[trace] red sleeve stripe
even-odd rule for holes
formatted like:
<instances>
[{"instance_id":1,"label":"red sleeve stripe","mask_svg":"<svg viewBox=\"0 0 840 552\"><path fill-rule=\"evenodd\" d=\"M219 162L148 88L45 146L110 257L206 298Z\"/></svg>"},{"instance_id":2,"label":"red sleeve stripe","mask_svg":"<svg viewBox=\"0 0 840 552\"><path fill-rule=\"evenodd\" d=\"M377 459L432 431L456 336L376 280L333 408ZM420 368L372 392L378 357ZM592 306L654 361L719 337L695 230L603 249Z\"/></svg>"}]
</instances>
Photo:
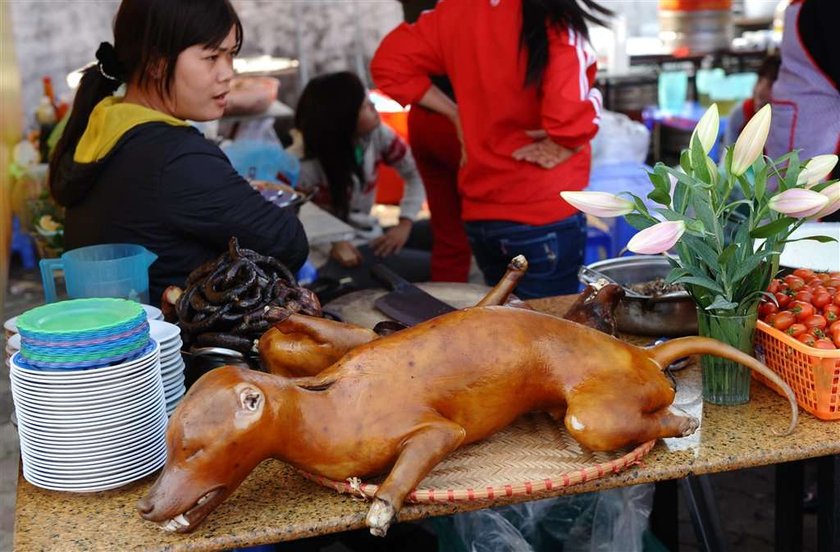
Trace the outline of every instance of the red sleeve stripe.
<instances>
[{"instance_id":1,"label":"red sleeve stripe","mask_svg":"<svg viewBox=\"0 0 840 552\"><path fill-rule=\"evenodd\" d=\"M405 157L407 151L407 147L403 140L399 136L395 135L394 139L390 143L383 159L387 165L391 165L399 161Z\"/></svg>"}]
</instances>

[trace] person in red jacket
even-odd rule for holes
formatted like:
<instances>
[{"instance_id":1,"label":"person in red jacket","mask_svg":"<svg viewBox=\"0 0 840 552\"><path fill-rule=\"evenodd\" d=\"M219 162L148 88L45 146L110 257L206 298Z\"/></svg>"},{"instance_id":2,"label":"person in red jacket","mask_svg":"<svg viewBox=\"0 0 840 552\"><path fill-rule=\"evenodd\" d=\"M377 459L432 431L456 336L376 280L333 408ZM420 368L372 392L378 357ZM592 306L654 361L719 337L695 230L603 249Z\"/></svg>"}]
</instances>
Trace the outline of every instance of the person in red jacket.
<instances>
[{"instance_id":1,"label":"person in red jacket","mask_svg":"<svg viewBox=\"0 0 840 552\"><path fill-rule=\"evenodd\" d=\"M586 237L585 217L559 197L562 190L582 190L588 183L591 155L589 142L598 130L601 96L592 86L596 71L596 57L587 39L586 20L603 23L596 14L607 16L612 13L590 0L444 0L432 11L424 12L414 25L402 24L383 39L370 66L377 87L402 104L418 104L448 116L460 131L464 150L459 182L463 218L474 254L489 286L500 280L511 257L523 253L531 266L516 293L525 298L577 292L577 271L582 261ZM458 105L431 83L430 76L445 74L450 78Z\"/></svg>"}]
</instances>

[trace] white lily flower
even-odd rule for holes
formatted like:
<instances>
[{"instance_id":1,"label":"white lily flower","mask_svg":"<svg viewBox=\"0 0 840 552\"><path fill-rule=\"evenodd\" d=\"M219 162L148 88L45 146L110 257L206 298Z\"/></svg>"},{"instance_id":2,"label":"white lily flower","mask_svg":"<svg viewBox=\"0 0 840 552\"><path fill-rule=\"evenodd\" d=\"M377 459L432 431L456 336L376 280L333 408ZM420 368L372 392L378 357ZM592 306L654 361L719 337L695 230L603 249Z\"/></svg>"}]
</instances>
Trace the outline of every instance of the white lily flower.
<instances>
[{"instance_id":1,"label":"white lily flower","mask_svg":"<svg viewBox=\"0 0 840 552\"><path fill-rule=\"evenodd\" d=\"M768 202L768 207L773 210L791 217L798 218L803 218L812 216L821 211L829 202L829 198L822 194L811 190L798 188L791 188L773 196Z\"/></svg>"},{"instance_id":2,"label":"white lily flower","mask_svg":"<svg viewBox=\"0 0 840 552\"><path fill-rule=\"evenodd\" d=\"M606 192L565 191L560 194L563 199L576 208L585 213L601 217L616 217L625 215L634 211L634 202Z\"/></svg>"},{"instance_id":3,"label":"white lily flower","mask_svg":"<svg viewBox=\"0 0 840 552\"><path fill-rule=\"evenodd\" d=\"M675 245L686 230L686 224L682 221L664 221L640 231L631 238L627 245L627 249L635 253L642 254L657 254L667 251Z\"/></svg>"},{"instance_id":4,"label":"white lily flower","mask_svg":"<svg viewBox=\"0 0 840 552\"><path fill-rule=\"evenodd\" d=\"M696 139L699 139L704 152L708 155L713 148L717 140L719 128L719 112L716 104L712 104L703 115L698 122L692 134L690 144Z\"/></svg>"},{"instance_id":5,"label":"white lily flower","mask_svg":"<svg viewBox=\"0 0 840 552\"><path fill-rule=\"evenodd\" d=\"M809 160L801 171L797 179L797 185L803 185L808 189L823 180L832 172L838 161L838 156L833 154L819 155Z\"/></svg>"},{"instance_id":6,"label":"white lily flower","mask_svg":"<svg viewBox=\"0 0 840 552\"><path fill-rule=\"evenodd\" d=\"M749 168L762 153L768 136L772 116L770 104L767 104L756 113L747 123L736 141L733 151L731 173L735 176L740 176Z\"/></svg>"},{"instance_id":7,"label":"white lily flower","mask_svg":"<svg viewBox=\"0 0 840 552\"><path fill-rule=\"evenodd\" d=\"M823 189L820 193L828 198L828 204L813 216L813 218L822 218L831 214L840 209L840 182L836 182Z\"/></svg>"}]
</instances>

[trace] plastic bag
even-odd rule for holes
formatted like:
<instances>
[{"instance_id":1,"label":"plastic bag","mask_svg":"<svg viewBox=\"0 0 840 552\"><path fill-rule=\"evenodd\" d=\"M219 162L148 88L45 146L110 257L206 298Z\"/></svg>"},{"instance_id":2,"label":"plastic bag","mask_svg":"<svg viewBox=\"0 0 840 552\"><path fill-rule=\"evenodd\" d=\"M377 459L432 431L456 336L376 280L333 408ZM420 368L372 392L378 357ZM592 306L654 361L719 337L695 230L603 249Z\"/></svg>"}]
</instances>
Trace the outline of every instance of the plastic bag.
<instances>
[{"instance_id":1,"label":"plastic bag","mask_svg":"<svg viewBox=\"0 0 840 552\"><path fill-rule=\"evenodd\" d=\"M296 157L283 149L279 142L243 139L226 144L222 148L235 170L248 180L261 180L269 182L281 182L296 187L300 172L300 162Z\"/></svg>"},{"instance_id":2,"label":"plastic bag","mask_svg":"<svg viewBox=\"0 0 840 552\"><path fill-rule=\"evenodd\" d=\"M624 114L602 110L600 127L598 132L592 141L592 168L605 165L633 163L631 164L642 164L647 157L650 143L650 132L643 124L633 120Z\"/></svg>"},{"instance_id":3,"label":"plastic bag","mask_svg":"<svg viewBox=\"0 0 840 552\"><path fill-rule=\"evenodd\" d=\"M460 514L435 520L435 527L439 535L439 552L541 552L546 551L583 552L609 552L615 550L626 552L642 552L643 540L652 508L654 486L650 484L615 489L593 493L567 496Z\"/></svg>"}]
</instances>

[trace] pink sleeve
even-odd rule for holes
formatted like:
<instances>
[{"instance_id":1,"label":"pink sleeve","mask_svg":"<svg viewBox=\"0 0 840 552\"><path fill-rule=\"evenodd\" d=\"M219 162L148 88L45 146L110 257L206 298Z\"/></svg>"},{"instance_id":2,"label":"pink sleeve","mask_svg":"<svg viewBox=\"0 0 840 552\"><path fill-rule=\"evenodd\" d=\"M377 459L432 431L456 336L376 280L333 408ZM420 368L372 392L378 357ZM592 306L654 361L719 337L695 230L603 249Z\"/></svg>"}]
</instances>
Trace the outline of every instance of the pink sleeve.
<instances>
[{"instance_id":1,"label":"pink sleeve","mask_svg":"<svg viewBox=\"0 0 840 552\"><path fill-rule=\"evenodd\" d=\"M561 30L554 27L548 30L549 44L549 60L543 77L541 114L543 127L551 138L564 147L575 148L583 145L592 139L597 132L600 121L602 98L599 90L593 88L597 67L596 54L584 37L570 28Z\"/></svg>"},{"instance_id":2,"label":"pink sleeve","mask_svg":"<svg viewBox=\"0 0 840 552\"><path fill-rule=\"evenodd\" d=\"M376 86L389 96L404 106L419 101L431 85L430 75L438 75L446 73L438 29L438 15L443 6L439 6L436 10L423 13L414 25L403 23L385 37L380 44L371 62L371 73Z\"/></svg>"}]
</instances>

